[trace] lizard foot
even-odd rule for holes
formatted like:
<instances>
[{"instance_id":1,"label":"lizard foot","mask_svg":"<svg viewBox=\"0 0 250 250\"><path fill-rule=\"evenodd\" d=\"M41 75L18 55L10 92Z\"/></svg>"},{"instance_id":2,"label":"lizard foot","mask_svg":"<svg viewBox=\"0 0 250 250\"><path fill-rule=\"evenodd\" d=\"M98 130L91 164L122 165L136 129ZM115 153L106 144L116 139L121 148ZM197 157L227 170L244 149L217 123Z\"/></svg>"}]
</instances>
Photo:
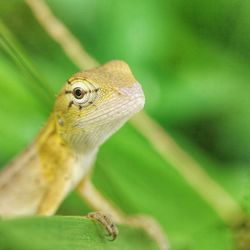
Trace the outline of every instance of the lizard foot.
<instances>
[{"instance_id":1,"label":"lizard foot","mask_svg":"<svg viewBox=\"0 0 250 250\"><path fill-rule=\"evenodd\" d=\"M111 241L115 240L117 237L119 232L117 226L114 224L110 215L99 211L95 212L88 213L86 217L90 219L92 219L98 221L106 230Z\"/></svg>"}]
</instances>

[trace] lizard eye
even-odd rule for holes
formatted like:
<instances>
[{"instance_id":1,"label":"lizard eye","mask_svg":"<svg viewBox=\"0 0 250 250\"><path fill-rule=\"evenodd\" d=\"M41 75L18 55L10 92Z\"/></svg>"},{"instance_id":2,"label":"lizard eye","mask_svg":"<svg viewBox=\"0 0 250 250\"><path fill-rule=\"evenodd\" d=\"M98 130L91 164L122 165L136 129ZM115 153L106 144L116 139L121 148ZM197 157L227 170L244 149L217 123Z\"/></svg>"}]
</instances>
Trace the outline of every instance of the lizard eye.
<instances>
[{"instance_id":1,"label":"lizard eye","mask_svg":"<svg viewBox=\"0 0 250 250\"><path fill-rule=\"evenodd\" d=\"M72 84L71 92L70 90L69 93L71 93L73 97L72 101L77 105L79 105L82 107L87 106L93 103L94 102L98 95L98 87L93 84L88 82L77 81Z\"/></svg>"},{"instance_id":2,"label":"lizard eye","mask_svg":"<svg viewBox=\"0 0 250 250\"><path fill-rule=\"evenodd\" d=\"M74 87L72 94L73 92L74 97L77 99L82 99L84 97L85 93L85 92L82 88L78 87L76 87L75 89Z\"/></svg>"}]
</instances>

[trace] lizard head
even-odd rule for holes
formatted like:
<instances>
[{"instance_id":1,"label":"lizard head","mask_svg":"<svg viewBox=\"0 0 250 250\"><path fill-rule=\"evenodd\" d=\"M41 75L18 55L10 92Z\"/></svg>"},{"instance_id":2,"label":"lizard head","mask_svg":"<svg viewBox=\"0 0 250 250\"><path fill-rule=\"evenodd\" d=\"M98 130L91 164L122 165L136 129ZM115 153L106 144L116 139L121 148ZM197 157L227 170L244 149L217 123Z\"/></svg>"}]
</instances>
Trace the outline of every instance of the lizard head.
<instances>
[{"instance_id":1,"label":"lizard head","mask_svg":"<svg viewBox=\"0 0 250 250\"><path fill-rule=\"evenodd\" d=\"M78 73L69 78L67 82L61 91L56 100L54 111L56 116L57 130L66 143L78 151L84 151L97 147L101 144L111 135L117 130L132 116L143 108L144 104L144 95L141 87L134 77L128 65L121 61L111 61L100 67Z\"/></svg>"}]
</instances>

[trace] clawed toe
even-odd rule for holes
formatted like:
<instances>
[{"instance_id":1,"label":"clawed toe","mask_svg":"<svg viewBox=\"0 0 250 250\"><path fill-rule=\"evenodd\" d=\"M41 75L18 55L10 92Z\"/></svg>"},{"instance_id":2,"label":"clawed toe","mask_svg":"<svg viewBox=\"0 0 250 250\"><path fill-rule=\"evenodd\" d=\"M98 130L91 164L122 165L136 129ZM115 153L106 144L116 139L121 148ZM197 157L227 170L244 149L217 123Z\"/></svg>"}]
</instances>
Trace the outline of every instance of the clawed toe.
<instances>
[{"instance_id":1,"label":"clawed toe","mask_svg":"<svg viewBox=\"0 0 250 250\"><path fill-rule=\"evenodd\" d=\"M107 232L106 236L110 237L109 241L114 241L117 237L119 232L117 227L113 222L111 216L105 213L99 211L97 212L92 212L87 215L87 218L89 218L97 221L104 227Z\"/></svg>"}]
</instances>

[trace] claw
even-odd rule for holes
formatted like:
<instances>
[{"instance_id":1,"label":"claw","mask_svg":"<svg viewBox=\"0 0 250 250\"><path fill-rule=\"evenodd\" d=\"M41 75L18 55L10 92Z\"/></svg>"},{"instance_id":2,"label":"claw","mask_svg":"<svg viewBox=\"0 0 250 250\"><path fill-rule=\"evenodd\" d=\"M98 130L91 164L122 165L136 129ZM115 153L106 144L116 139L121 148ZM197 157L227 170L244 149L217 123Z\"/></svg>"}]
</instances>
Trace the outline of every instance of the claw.
<instances>
[{"instance_id":1,"label":"claw","mask_svg":"<svg viewBox=\"0 0 250 250\"><path fill-rule=\"evenodd\" d=\"M106 236L111 237L110 241L114 241L117 237L119 232L117 227L113 222L111 216L105 213L99 211L97 212L93 212L89 213L86 217L90 219L96 220L97 221L104 227L108 234L106 234Z\"/></svg>"}]
</instances>

